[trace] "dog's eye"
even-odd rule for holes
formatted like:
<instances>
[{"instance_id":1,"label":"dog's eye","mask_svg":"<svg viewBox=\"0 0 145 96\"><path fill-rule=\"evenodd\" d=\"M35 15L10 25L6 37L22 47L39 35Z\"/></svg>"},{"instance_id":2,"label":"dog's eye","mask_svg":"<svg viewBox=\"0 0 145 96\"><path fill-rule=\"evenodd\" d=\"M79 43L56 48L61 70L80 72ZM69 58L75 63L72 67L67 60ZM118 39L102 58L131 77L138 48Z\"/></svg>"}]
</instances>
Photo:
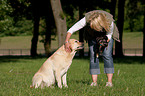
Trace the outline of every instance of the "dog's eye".
<instances>
[{"instance_id":1,"label":"dog's eye","mask_svg":"<svg viewBox=\"0 0 145 96\"><path fill-rule=\"evenodd\" d=\"M74 41L77 43L79 41Z\"/></svg>"}]
</instances>

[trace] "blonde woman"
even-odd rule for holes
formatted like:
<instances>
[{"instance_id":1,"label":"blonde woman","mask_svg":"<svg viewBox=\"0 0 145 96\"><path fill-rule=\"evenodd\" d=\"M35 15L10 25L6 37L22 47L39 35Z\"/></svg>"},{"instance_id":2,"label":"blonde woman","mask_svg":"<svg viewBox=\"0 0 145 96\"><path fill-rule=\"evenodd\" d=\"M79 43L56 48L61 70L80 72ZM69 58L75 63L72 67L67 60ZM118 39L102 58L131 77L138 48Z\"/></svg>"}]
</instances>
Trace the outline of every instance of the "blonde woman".
<instances>
[{"instance_id":1,"label":"blonde woman","mask_svg":"<svg viewBox=\"0 0 145 96\"><path fill-rule=\"evenodd\" d=\"M114 22L113 16L109 13L105 11L99 10L93 10L95 11L91 11L85 14L85 17L83 18L71 27L68 31L66 36L65 45L65 49L67 52L71 52L70 45L68 41L73 33L84 27L88 27L85 29L87 29L85 33L85 40L89 41L88 42L90 53L90 73L92 77L92 81L91 86L97 86L97 80L98 74L100 74L99 62L99 58L96 58L96 37L104 33L108 38L107 43L108 41L108 45L103 52L102 56L104 61L104 73L108 74L107 75L108 81L106 82L106 86L112 87L113 86L112 81L112 79L114 71L113 60L112 55L113 41L115 40L119 42L120 42L119 37L119 33L117 28Z\"/></svg>"}]
</instances>

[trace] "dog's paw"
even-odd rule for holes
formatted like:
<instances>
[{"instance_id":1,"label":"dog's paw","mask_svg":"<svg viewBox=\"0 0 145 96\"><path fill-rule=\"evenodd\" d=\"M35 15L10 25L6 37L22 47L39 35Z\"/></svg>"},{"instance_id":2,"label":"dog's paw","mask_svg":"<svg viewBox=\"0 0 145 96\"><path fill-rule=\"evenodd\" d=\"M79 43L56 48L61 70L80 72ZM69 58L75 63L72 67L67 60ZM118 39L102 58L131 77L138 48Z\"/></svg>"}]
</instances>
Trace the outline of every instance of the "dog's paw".
<instances>
[{"instance_id":1,"label":"dog's paw","mask_svg":"<svg viewBox=\"0 0 145 96\"><path fill-rule=\"evenodd\" d=\"M62 89L62 85L57 86L61 89Z\"/></svg>"},{"instance_id":2,"label":"dog's paw","mask_svg":"<svg viewBox=\"0 0 145 96\"><path fill-rule=\"evenodd\" d=\"M66 88L68 88L68 85L62 85Z\"/></svg>"}]
</instances>

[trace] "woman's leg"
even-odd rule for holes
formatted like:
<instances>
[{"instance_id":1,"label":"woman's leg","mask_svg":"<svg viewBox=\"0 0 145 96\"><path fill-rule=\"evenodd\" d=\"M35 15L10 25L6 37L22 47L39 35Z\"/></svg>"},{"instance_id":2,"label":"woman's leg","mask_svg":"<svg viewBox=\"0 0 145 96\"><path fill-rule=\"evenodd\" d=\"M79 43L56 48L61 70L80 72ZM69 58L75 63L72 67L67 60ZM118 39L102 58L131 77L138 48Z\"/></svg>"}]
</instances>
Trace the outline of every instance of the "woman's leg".
<instances>
[{"instance_id":1,"label":"woman's leg","mask_svg":"<svg viewBox=\"0 0 145 96\"><path fill-rule=\"evenodd\" d=\"M90 40L88 41L90 53L90 73L92 76L93 84L92 82L91 86L94 86L92 85L97 83L97 77L98 75L96 74L100 74L99 61L98 57L97 59L96 56L96 41L94 40Z\"/></svg>"},{"instance_id":2,"label":"woman's leg","mask_svg":"<svg viewBox=\"0 0 145 96\"><path fill-rule=\"evenodd\" d=\"M109 73L107 74L108 82L112 83L112 78L113 76L112 72L110 75Z\"/></svg>"},{"instance_id":3,"label":"woman's leg","mask_svg":"<svg viewBox=\"0 0 145 96\"><path fill-rule=\"evenodd\" d=\"M91 86L97 86L97 76L99 75L91 75L92 77L92 79L93 83L92 81Z\"/></svg>"},{"instance_id":4,"label":"woman's leg","mask_svg":"<svg viewBox=\"0 0 145 96\"><path fill-rule=\"evenodd\" d=\"M97 82L97 76L99 75L92 75L92 78L93 82Z\"/></svg>"},{"instance_id":5,"label":"woman's leg","mask_svg":"<svg viewBox=\"0 0 145 96\"><path fill-rule=\"evenodd\" d=\"M108 82L112 83L112 79L114 71L113 59L112 56L113 42L115 40L111 39L108 44L108 47L106 47L103 53L104 67L104 73L106 73L107 74Z\"/></svg>"}]
</instances>

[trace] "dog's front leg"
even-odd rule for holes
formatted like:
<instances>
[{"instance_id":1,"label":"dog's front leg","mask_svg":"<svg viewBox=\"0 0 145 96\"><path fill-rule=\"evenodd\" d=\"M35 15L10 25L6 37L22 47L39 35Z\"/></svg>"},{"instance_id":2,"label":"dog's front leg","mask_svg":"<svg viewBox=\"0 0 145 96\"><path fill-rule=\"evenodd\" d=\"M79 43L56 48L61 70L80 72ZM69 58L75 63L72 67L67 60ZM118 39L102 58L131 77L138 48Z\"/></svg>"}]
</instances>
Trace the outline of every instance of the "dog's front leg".
<instances>
[{"instance_id":1,"label":"dog's front leg","mask_svg":"<svg viewBox=\"0 0 145 96\"><path fill-rule=\"evenodd\" d=\"M65 73L62 78L63 84L63 86L68 88L66 78L67 73Z\"/></svg>"},{"instance_id":2,"label":"dog's front leg","mask_svg":"<svg viewBox=\"0 0 145 96\"><path fill-rule=\"evenodd\" d=\"M62 88L61 80L61 76L60 71L56 71L55 74L55 75L57 82L59 88Z\"/></svg>"}]
</instances>

